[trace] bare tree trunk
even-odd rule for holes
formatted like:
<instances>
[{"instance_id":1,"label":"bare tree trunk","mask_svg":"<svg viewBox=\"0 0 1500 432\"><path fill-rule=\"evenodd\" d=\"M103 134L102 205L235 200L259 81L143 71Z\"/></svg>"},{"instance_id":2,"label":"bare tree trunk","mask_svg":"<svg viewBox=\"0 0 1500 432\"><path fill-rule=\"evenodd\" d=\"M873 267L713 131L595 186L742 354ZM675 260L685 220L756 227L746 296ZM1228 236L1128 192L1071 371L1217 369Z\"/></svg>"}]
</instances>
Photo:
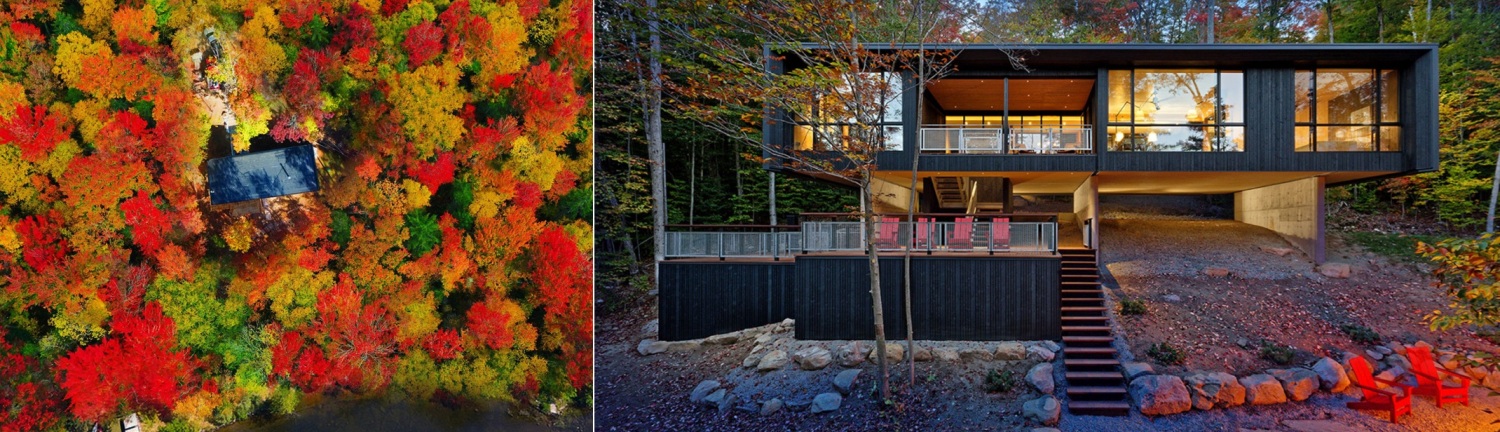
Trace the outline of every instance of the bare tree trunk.
<instances>
[{"instance_id":1,"label":"bare tree trunk","mask_svg":"<svg viewBox=\"0 0 1500 432\"><path fill-rule=\"evenodd\" d=\"M1334 7L1331 0L1325 0L1324 4L1325 6L1325 18L1327 25L1329 38L1327 43L1335 43L1333 20L1334 16Z\"/></svg>"},{"instance_id":2,"label":"bare tree trunk","mask_svg":"<svg viewBox=\"0 0 1500 432\"><path fill-rule=\"evenodd\" d=\"M770 225L777 225L778 214L777 214L776 191L776 172L770 172L769 175L768 197L770 214ZM775 232L774 227L771 232Z\"/></svg>"},{"instance_id":3,"label":"bare tree trunk","mask_svg":"<svg viewBox=\"0 0 1500 432\"><path fill-rule=\"evenodd\" d=\"M648 60L650 76L645 101L645 131L648 144L648 154L651 172L651 190L653 202L653 225L654 259L658 263L664 259L665 247L665 227L667 216L665 165L665 150L662 136L661 117L662 68L660 59L661 51L661 39L659 29L658 6L656 0L646 0L648 11L648 23L650 51Z\"/></svg>"},{"instance_id":4,"label":"bare tree trunk","mask_svg":"<svg viewBox=\"0 0 1500 432\"><path fill-rule=\"evenodd\" d=\"M918 105L916 113L919 137L915 147L902 149L911 152L912 164L908 206L908 225L912 227L912 232L907 236L908 244L903 253L903 304L905 316L909 387L915 386L915 354L917 350L914 343L914 333L912 305L912 275L911 254L915 244L915 231L918 227L915 217L915 200L921 139L920 132L923 111L922 94L925 81L925 25L923 5L920 1L917 6L918 34L918 78L916 82L918 89Z\"/></svg>"},{"instance_id":5,"label":"bare tree trunk","mask_svg":"<svg viewBox=\"0 0 1500 432\"><path fill-rule=\"evenodd\" d=\"M1486 221L1486 232L1491 233L1496 232L1494 228L1496 217L1497 195L1500 195L1500 152L1497 152L1495 174L1492 180L1492 190L1488 213L1488 217Z\"/></svg>"},{"instance_id":6,"label":"bare tree trunk","mask_svg":"<svg viewBox=\"0 0 1500 432\"><path fill-rule=\"evenodd\" d=\"M696 164L698 147L696 142L691 146L690 165L690 195L688 224L695 224L696 183L698 173Z\"/></svg>"},{"instance_id":7,"label":"bare tree trunk","mask_svg":"<svg viewBox=\"0 0 1500 432\"><path fill-rule=\"evenodd\" d=\"M874 191L870 184L871 174L868 170L864 170L860 183L862 208L861 217L863 224L865 247L870 269L869 277L873 311L877 361L879 372L878 386L880 395L880 406L884 407L890 396L888 381L889 377L886 354L887 350L880 282L880 271L878 250L876 246L876 217L873 211Z\"/></svg>"},{"instance_id":8,"label":"bare tree trunk","mask_svg":"<svg viewBox=\"0 0 1500 432\"><path fill-rule=\"evenodd\" d=\"M1207 43L1211 44L1215 43L1215 0L1206 0L1207 10Z\"/></svg>"}]
</instances>

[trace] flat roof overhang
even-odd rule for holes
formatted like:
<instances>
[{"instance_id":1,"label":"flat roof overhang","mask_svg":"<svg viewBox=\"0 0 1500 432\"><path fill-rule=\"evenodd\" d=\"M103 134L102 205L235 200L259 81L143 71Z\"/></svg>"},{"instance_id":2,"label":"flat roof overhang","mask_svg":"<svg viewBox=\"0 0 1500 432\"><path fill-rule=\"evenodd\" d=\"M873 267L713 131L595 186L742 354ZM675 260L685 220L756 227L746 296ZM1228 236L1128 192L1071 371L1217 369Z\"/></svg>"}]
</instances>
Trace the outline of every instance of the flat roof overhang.
<instances>
[{"instance_id":1,"label":"flat roof overhang","mask_svg":"<svg viewBox=\"0 0 1500 432\"><path fill-rule=\"evenodd\" d=\"M921 48L932 51L953 51L960 71L1012 70L1009 53L1020 57L1028 68L1059 68L1083 66L1095 67L1206 66L1231 67L1270 64L1331 67L1346 66L1395 66L1409 64L1425 55L1436 52L1438 45L1429 43L1360 44L927 44ZM869 42L865 46L874 51L899 50L917 50L919 45ZM803 43L799 49L824 49L822 44ZM787 57L787 66L792 69L800 63L793 57Z\"/></svg>"},{"instance_id":2,"label":"flat roof overhang","mask_svg":"<svg viewBox=\"0 0 1500 432\"><path fill-rule=\"evenodd\" d=\"M1399 174L1394 172L1323 172L1301 171L1251 172L1195 171L1156 172L1097 172L1099 194L1226 194L1323 175L1330 185L1383 177ZM1014 194L1072 194L1093 172L998 172L922 171L918 174L923 177L1005 177L1011 179ZM878 171L876 177L898 185L909 185L910 171Z\"/></svg>"}]
</instances>

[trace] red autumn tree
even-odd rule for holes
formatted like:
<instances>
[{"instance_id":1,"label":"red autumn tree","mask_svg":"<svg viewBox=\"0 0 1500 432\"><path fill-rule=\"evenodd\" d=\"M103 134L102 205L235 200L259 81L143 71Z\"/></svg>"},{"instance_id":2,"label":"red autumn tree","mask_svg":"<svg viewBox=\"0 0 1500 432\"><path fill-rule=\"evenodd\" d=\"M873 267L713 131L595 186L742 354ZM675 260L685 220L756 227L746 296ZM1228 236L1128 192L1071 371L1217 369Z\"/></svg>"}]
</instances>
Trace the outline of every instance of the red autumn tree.
<instances>
[{"instance_id":1,"label":"red autumn tree","mask_svg":"<svg viewBox=\"0 0 1500 432\"><path fill-rule=\"evenodd\" d=\"M0 142L20 146L22 158L32 162L39 162L45 159L50 152L58 143L67 139L71 133L72 129L63 113L54 112L49 115L45 107L37 106L29 108L23 105L16 105L13 114L9 120L0 120Z\"/></svg>"},{"instance_id":2,"label":"red autumn tree","mask_svg":"<svg viewBox=\"0 0 1500 432\"><path fill-rule=\"evenodd\" d=\"M123 201L120 206L124 214L126 223L131 229L132 239L137 246L149 256L155 256L165 242L164 235L172 228L172 222L167 213L158 208L155 201L144 191L138 191L135 197Z\"/></svg>"},{"instance_id":3,"label":"red autumn tree","mask_svg":"<svg viewBox=\"0 0 1500 432\"><path fill-rule=\"evenodd\" d=\"M450 329L441 329L428 336L426 340L422 345L432 358L439 361L453 359L463 350L462 339L460 335L456 330Z\"/></svg>"},{"instance_id":4,"label":"red autumn tree","mask_svg":"<svg viewBox=\"0 0 1500 432\"><path fill-rule=\"evenodd\" d=\"M571 70L565 69L553 70L550 64L531 65L524 76L518 97L518 105L525 111L523 125L525 130L538 139L539 143L550 146L559 144L563 133L572 127L585 102L576 91L574 80Z\"/></svg>"},{"instance_id":5,"label":"red autumn tree","mask_svg":"<svg viewBox=\"0 0 1500 432\"><path fill-rule=\"evenodd\" d=\"M33 215L21 220L16 229L21 241L23 261L37 272L44 272L56 266L62 265L66 258L67 248L67 242L61 238L59 230L61 218L57 211L54 210L42 215Z\"/></svg>"},{"instance_id":6,"label":"red autumn tree","mask_svg":"<svg viewBox=\"0 0 1500 432\"><path fill-rule=\"evenodd\" d=\"M193 379L193 369L187 352L176 347L174 322L164 315L159 304L152 302L145 307L142 315L125 315L114 318L113 329L117 335L97 344L77 349L57 361L57 369L60 382L74 416L90 421L104 421L119 408L152 410L162 413L168 412L178 396L183 393Z\"/></svg>"},{"instance_id":7,"label":"red autumn tree","mask_svg":"<svg viewBox=\"0 0 1500 432\"><path fill-rule=\"evenodd\" d=\"M18 432L51 429L58 419L58 414L61 410L59 399L55 397L53 389L28 378L37 365L33 359L14 349L6 340L4 327L0 327L0 432Z\"/></svg>"},{"instance_id":8,"label":"red autumn tree","mask_svg":"<svg viewBox=\"0 0 1500 432\"><path fill-rule=\"evenodd\" d=\"M592 320L589 262L575 242L562 228L553 226L545 229L538 237L532 249L531 263L532 279L537 285L541 304L546 310L546 325L561 332L568 342L563 351L571 363L569 367L570 377L576 387L581 387L590 381L589 367L585 366L582 353L590 353Z\"/></svg>"},{"instance_id":9,"label":"red autumn tree","mask_svg":"<svg viewBox=\"0 0 1500 432\"><path fill-rule=\"evenodd\" d=\"M313 331L316 337L325 341L324 347L329 364L328 375L335 383L348 387L375 387L382 383L385 377L384 371L389 365L390 356L395 353L397 329L390 313L377 304L364 304L362 296L347 275L342 275L338 284L318 296L318 321Z\"/></svg>"},{"instance_id":10,"label":"red autumn tree","mask_svg":"<svg viewBox=\"0 0 1500 432\"><path fill-rule=\"evenodd\" d=\"M453 181L456 169L453 152L439 152L434 162L417 162L406 171L408 176L427 187L429 191L437 191L439 187Z\"/></svg>"},{"instance_id":11,"label":"red autumn tree","mask_svg":"<svg viewBox=\"0 0 1500 432\"><path fill-rule=\"evenodd\" d=\"M410 61L408 67L412 69L425 64L430 60L437 57L442 51L443 30L431 22L424 22L408 29L402 45L408 55Z\"/></svg>"}]
</instances>

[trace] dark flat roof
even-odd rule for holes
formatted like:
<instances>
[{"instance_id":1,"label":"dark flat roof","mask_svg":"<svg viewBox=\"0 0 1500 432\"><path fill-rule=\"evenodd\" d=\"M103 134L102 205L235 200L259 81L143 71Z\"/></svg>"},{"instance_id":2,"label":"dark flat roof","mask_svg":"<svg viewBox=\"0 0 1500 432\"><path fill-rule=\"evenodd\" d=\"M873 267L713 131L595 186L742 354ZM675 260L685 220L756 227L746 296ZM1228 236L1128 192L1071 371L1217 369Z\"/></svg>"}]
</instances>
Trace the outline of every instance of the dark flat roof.
<instances>
[{"instance_id":1,"label":"dark flat roof","mask_svg":"<svg viewBox=\"0 0 1500 432\"><path fill-rule=\"evenodd\" d=\"M1099 66L1147 66L1158 65L1191 66L1197 65L1236 66L1271 65L1278 64L1300 66L1344 66L1349 65L1376 66L1408 64L1425 55L1436 53L1438 46L1432 43L1344 44L1044 44L1006 44L973 43L969 44L926 44L926 50L956 50L960 65L1010 68L1005 52L1009 51L1023 58L1028 67ZM865 43L867 48L873 50L915 50L919 46L914 44ZM805 43L798 46L804 49L817 49L825 46L820 44ZM789 63L796 62L788 57Z\"/></svg>"},{"instance_id":2,"label":"dark flat roof","mask_svg":"<svg viewBox=\"0 0 1500 432\"><path fill-rule=\"evenodd\" d=\"M315 191L319 189L314 148L310 144L207 160L208 186L212 205L224 204Z\"/></svg>"}]
</instances>

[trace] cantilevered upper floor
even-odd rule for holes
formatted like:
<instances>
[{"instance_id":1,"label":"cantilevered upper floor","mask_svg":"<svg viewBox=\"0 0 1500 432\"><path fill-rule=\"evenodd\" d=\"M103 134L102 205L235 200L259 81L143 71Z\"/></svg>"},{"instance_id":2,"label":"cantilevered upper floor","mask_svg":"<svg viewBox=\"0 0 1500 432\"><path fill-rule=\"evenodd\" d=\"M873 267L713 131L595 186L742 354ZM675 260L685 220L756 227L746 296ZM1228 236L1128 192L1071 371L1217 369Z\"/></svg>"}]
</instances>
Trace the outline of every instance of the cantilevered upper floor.
<instances>
[{"instance_id":1,"label":"cantilevered upper floor","mask_svg":"<svg viewBox=\"0 0 1500 432\"><path fill-rule=\"evenodd\" d=\"M1431 44L1185 44L1075 44L1008 46L963 44L925 47L952 55L953 71L920 92L910 72L889 72L890 92L880 126L888 148L877 157L882 177L909 178L914 151L921 153L919 168L928 176L980 177L1001 174L1020 191L1069 193L1089 175L1103 178L1101 193L1227 193L1318 175L1332 185L1436 170L1438 162L1438 46ZM822 150L838 143L820 142L852 125L836 121L810 122L815 116L789 116L785 110L775 110L763 127L766 144L804 150ZM769 71L782 74L805 66L797 55L770 56ZM883 50L916 50L916 45L870 45ZM1019 56L1021 68L1012 62L1010 55Z\"/></svg>"}]
</instances>

